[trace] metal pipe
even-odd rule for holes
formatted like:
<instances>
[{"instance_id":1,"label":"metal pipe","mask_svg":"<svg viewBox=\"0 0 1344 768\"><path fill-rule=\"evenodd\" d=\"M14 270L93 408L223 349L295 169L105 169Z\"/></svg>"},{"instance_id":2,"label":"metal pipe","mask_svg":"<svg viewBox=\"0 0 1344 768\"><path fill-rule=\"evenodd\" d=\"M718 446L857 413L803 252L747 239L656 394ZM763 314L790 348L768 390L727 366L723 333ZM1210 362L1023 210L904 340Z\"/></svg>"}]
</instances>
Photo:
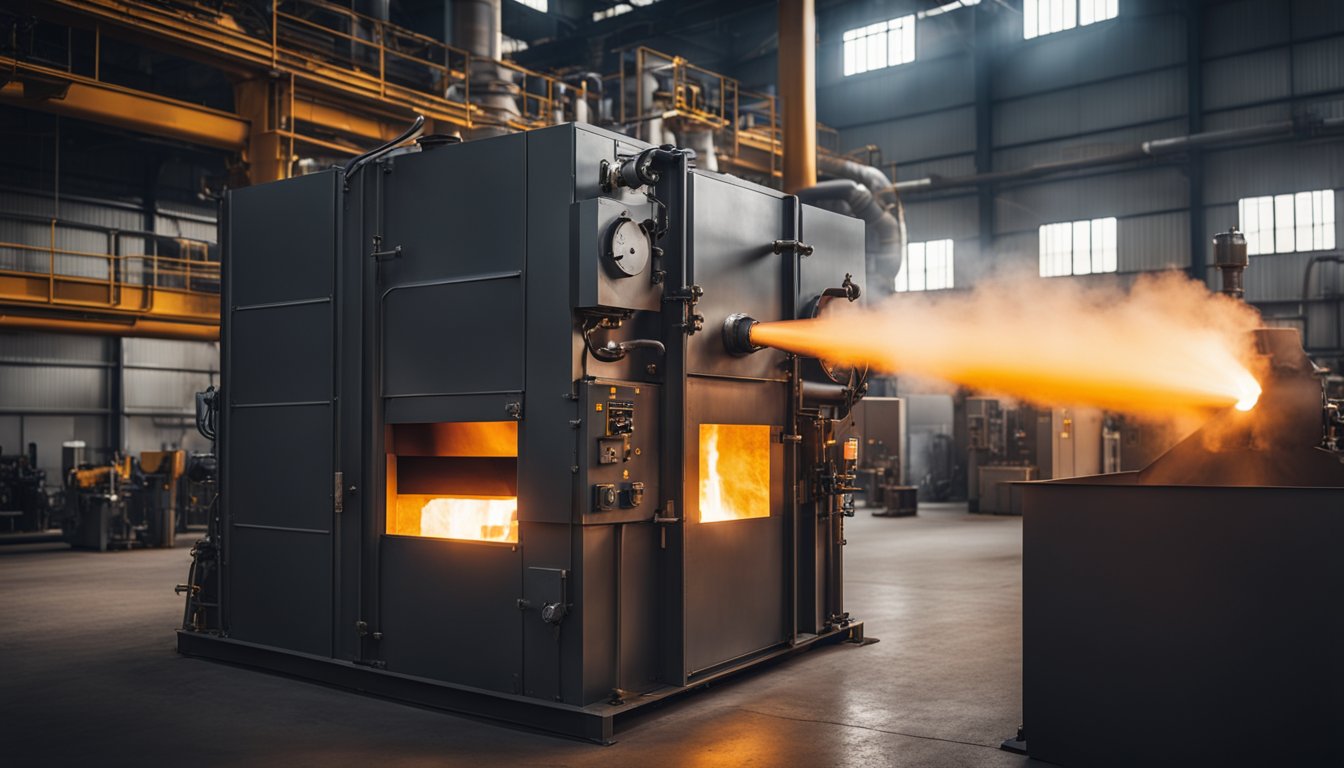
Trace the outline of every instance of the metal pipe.
<instances>
[{"instance_id":1,"label":"metal pipe","mask_svg":"<svg viewBox=\"0 0 1344 768\"><path fill-rule=\"evenodd\" d=\"M893 278L902 263L908 239L903 206L888 176L876 167L847 158L827 155L818 155L818 169L829 175L851 179L865 186L888 212L895 221L896 229L896 243L895 266L890 268ZM870 250L878 250L877 258L891 258L883 252L892 248L890 244L880 240L881 234L873 234L880 241L874 242L870 237ZM884 222L880 225L885 229L888 225ZM892 286L886 285L887 290Z\"/></svg>"},{"instance_id":2,"label":"metal pipe","mask_svg":"<svg viewBox=\"0 0 1344 768\"><path fill-rule=\"evenodd\" d=\"M1185 152L1189 150L1231 143L1299 134L1307 135L1344 129L1344 118L1329 118L1321 120L1280 121L1259 126L1214 131L1142 142L1132 149L1091 158L1043 163L1016 169L949 178L936 176L897 182L892 187L897 193L920 192L1023 180L1064 172L1138 161Z\"/></svg>"},{"instance_id":3,"label":"metal pipe","mask_svg":"<svg viewBox=\"0 0 1344 768\"><path fill-rule=\"evenodd\" d=\"M452 0L452 38L454 46L466 50L475 57L491 59L498 62L502 57L502 0Z\"/></svg>"},{"instance_id":4,"label":"metal pipe","mask_svg":"<svg viewBox=\"0 0 1344 768\"><path fill-rule=\"evenodd\" d=\"M817 165L815 58L816 23L814 0L779 0L778 84L783 106L783 190L790 193L815 186L817 179Z\"/></svg>"},{"instance_id":5,"label":"metal pipe","mask_svg":"<svg viewBox=\"0 0 1344 768\"><path fill-rule=\"evenodd\" d=\"M801 384L801 393L804 400L815 402L827 402L831 403L846 402L851 395L851 391L846 387L839 384L810 381L804 380Z\"/></svg>"},{"instance_id":6,"label":"metal pipe","mask_svg":"<svg viewBox=\"0 0 1344 768\"><path fill-rule=\"evenodd\" d=\"M4 329L104 335L204 341L218 341L220 329L215 325L136 318L127 322L103 321L88 319L73 320L56 318L0 313L0 329Z\"/></svg>"},{"instance_id":7,"label":"metal pipe","mask_svg":"<svg viewBox=\"0 0 1344 768\"><path fill-rule=\"evenodd\" d=\"M515 79L515 72L498 64L502 57L502 0L453 0L452 25L453 45L470 53L468 72L468 91L471 102L481 108L485 115L484 124L471 132L474 139L510 132L509 121L521 116L519 101L521 91Z\"/></svg>"},{"instance_id":8,"label":"metal pipe","mask_svg":"<svg viewBox=\"0 0 1344 768\"><path fill-rule=\"evenodd\" d=\"M1249 263L1246 238L1235 227L1227 232L1218 234L1213 237L1215 264L1221 271L1221 293L1236 299L1244 298L1243 274Z\"/></svg>"},{"instance_id":9,"label":"metal pipe","mask_svg":"<svg viewBox=\"0 0 1344 768\"><path fill-rule=\"evenodd\" d=\"M847 158L830 155L819 155L817 159L817 169L828 175L843 178L851 179L867 187L877 199L886 205L894 205L898 203L898 198L891 181L886 174L876 167Z\"/></svg>"}]
</instances>

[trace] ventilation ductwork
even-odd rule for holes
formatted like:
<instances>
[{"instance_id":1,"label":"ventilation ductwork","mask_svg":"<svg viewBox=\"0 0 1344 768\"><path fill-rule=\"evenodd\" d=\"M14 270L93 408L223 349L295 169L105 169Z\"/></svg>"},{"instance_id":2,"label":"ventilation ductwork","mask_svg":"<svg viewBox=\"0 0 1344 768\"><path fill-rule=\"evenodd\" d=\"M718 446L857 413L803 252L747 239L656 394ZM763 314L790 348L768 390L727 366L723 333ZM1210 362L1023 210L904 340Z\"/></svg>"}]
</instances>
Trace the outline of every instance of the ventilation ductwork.
<instances>
[{"instance_id":1,"label":"ventilation ductwork","mask_svg":"<svg viewBox=\"0 0 1344 768\"><path fill-rule=\"evenodd\" d=\"M870 287L875 286L880 296L894 292L894 281L902 263L905 235L903 223L896 213L900 208L884 206L864 184L848 177L821 182L796 194L803 203L817 203L864 220L866 227L866 261Z\"/></svg>"}]
</instances>

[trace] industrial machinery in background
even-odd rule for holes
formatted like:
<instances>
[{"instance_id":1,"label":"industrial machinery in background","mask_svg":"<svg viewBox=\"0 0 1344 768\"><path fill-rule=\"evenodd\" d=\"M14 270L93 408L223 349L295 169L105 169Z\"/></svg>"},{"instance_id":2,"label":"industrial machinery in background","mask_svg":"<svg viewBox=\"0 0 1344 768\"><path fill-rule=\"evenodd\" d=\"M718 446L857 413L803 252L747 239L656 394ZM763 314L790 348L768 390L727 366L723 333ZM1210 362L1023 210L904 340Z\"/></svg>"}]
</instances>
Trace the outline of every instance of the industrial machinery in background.
<instances>
[{"instance_id":1,"label":"industrial machinery in background","mask_svg":"<svg viewBox=\"0 0 1344 768\"><path fill-rule=\"evenodd\" d=\"M973 513L1008 513L1012 511L1011 488L1007 483L1034 480L1038 477L1037 450L1038 427L1036 409L1024 404L1007 404L999 399L990 397L966 397L959 405L964 409L968 448L966 467L968 510Z\"/></svg>"},{"instance_id":2,"label":"industrial machinery in background","mask_svg":"<svg viewBox=\"0 0 1344 768\"><path fill-rule=\"evenodd\" d=\"M946 394L906 393L901 396L905 403L906 427L904 473L906 482L915 487L920 502L946 502L960 499L957 479L964 470L964 461L959 457L953 435L956 411L952 397Z\"/></svg>"},{"instance_id":3,"label":"industrial machinery in background","mask_svg":"<svg viewBox=\"0 0 1344 768\"><path fill-rule=\"evenodd\" d=\"M1338 552L1344 544L1344 406L1328 375L1307 357L1295 328L1262 328L1253 332L1250 351L1262 358L1259 401L1248 411L1228 408L1142 470L1023 485L1023 728L1003 746L1063 766L1337 764L1337 728L1344 719L1344 672L1336 661L1344 620L1331 606L1344 585ZM1235 230L1214 238L1215 265L1224 270L1223 293L1238 297L1246 258L1246 240ZM1248 721L1260 735L1247 738Z\"/></svg>"},{"instance_id":4,"label":"industrial machinery in background","mask_svg":"<svg viewBox=\"0 0 1344 768\"><path fill-rule=\"evenodd\" d=\"M46 531L51 524L51 505L45 484L46 472L37 466L37 443L29 443L25 454L5 455L0 449L0 533L28 533Z\"/></svg>"},{"instance_id":5,"label":"industrial machinery in background","mask_svg":"<svg viewBox=\"0 0 1344 768\"><path fill-rule=\"evenodd\" d=\"M337 170L229 192L226 202L222 388L198 399L198 427L219 445L219 499L208 536L195 546L178 649L181 653L246 663L423 704L605 741L617 719L641 706L820 642L862 640L862 624L845 609L842 586L845 519L854 513L859 441L843 433L852 408L867 393L866 373L750 345L753 322L813 316L825 302L859 302L867 286L862 223L768 188L696 168L696 153L577 124L469 142L382 147ZM294 453L295 440L332 449ZM449 195L468 182L472 195Z\"/></svg>"},{"instance_id":6,"label":"industrial machinery in background","mask_svg":"<svg viewBox=\"0 0 1344 768\"><path fill-rule=\"evenodd\" d=\"M101 551L147 547L173 547L178 530L185 518L184 493L187 489L182 481L186 468L186 452L179 450L143 452L138 458L114 452L106 462L90 461L84 441L71 441L63 444L64 503L60 522L66 539L73 547Z\"/></svg>"},{"instance_id":7,"label":"industrial machinery in background","mask_svg":"<svg viewBox=\"0 0 1344 768\"><path fill-rule=\"evenodd\" d=\"M217 461L214 453L191 452L187 455L184 479L179 485L179 514L177 532L182 533L191 531L202 532L206 530L210 521L211 512L217 492Z\"/></svg>"},{"instance_id":8,"label":"industrial machinery in background","mask_svg":"<svg viewBox=\"0 0 1344 768\"><path fill-rule=\"evenodd\" d=\"M1156 438L1153 428L1145 429L1140 423L1090 408L1047 408L990 397L966 397L960 407L964 409L967 434L967 506L972 513L1001 514L1021 514L1019 483L1034 480L1050 480L1120 471L1125 468L1126 446L1130 447L1136 460L1144 460Z\"/></svg>"},{"instance_id":9,"label":"industrial machinery in background","mask_svg":"<svg viewBox=\"0 0 1344 768\"><path fill-rule=\"evenodd\" d=\"M860 439L858 482L866 505L874 516L892 517L911 516L917 514L917 488L905 483L906 429L907 416L905 399L897 397L881 397L867 396L854 407L852 432Z\"/></svg>"}]
</instances>

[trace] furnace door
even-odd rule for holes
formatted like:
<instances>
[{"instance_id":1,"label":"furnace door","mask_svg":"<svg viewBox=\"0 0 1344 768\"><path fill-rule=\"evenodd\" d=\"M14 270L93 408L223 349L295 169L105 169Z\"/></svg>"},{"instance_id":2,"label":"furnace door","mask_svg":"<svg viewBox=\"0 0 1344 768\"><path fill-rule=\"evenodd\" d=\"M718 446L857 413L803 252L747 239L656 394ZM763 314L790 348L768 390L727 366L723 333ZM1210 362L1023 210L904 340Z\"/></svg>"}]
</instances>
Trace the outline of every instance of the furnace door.
<instances>
[{"instance_id":1,"label":"furnace door","mask_svg":"<svg viewBox=\"0 0 1344 768\"><path fill-rule=\"evenodd\" d=\"M784 512L784 453L781 439L787 387L779 382L750 382L698 378L688 381L688 411L685 460L684 583L685 672L688 680L780 645L789 640L787 616L786 519Z\"/></svg>"},{"instance_id":2,"label":"furnace door","mask_svg":"<svg viewBox=\"0 0 1344 768\"><path fill-rule=\"evenodd\" d=\"M379 652L389 671L420 676L507 693L521 693L521 615L516 603L523 592L517 499L518 422L507 420L388 424L385 436L385 514L379 549Z\"/></svg>"}]
</instances>

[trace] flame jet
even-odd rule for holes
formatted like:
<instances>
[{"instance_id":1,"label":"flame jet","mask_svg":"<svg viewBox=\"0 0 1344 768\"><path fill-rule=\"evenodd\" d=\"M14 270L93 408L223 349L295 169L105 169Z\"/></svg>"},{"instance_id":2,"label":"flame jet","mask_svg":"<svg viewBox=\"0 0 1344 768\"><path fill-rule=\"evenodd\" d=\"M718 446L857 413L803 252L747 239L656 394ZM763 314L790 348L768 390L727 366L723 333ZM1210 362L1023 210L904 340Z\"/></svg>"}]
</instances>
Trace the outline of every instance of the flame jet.
<instances>
[{"instance_id":1,"label":"flame jet","mask_svg":"<svg viewBox=\"0 0 1344 768\"><path fill-rule=\"evenodd\" d=\"M1247 340L1262 320L1249 305L1210 293L1204 285L1176 273L1140 277L1128 292L1112 287L1089 287L1057 279L1007 278L984 282L971 291L940 295L900 295L871 308L838 307L820 318L748 324L748 342L753 347L770 347L842 363L865 364L881 372L939 379L987 393L1041 404L1087 406L1152 417L1192 415L1235 406L1242 411L1253 408L1261 392Z\"/></svg>"}]
</instances>

